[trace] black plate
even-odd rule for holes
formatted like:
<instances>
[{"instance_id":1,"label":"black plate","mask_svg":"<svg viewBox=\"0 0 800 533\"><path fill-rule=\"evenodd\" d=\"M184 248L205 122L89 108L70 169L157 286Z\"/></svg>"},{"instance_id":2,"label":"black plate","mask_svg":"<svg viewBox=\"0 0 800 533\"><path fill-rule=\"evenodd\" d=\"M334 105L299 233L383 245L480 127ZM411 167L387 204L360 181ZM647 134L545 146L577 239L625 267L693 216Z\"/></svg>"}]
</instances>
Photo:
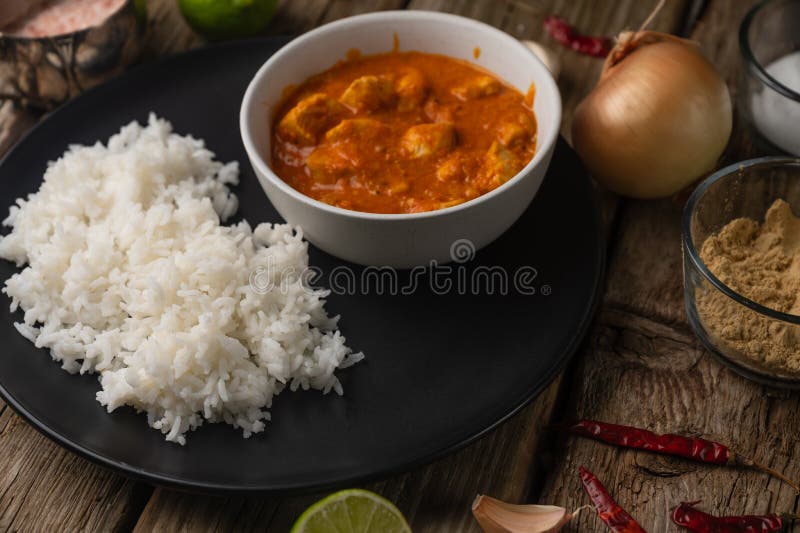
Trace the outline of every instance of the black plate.
<instances>
[{"instance_id":1,"label":"black plate","mask_svg":"<svg viewBox=\"0 0 800 533\"><path fill-rule=\"evenodd\" d=\"M71 376L16 332L11 323L22 315L9 313L7 296L0 297L0 332L4 345L0 359L0 392L7 402L35 427L64 446L103 465L155 483L202 490L281 491L341 485L411 468L458 449L498 425L526 404L547 385L574 352L590 321L603 269L604 249L590 181L571 149L561 140L540 193L516 225L468 264L456 264L450 281L456 285L460 274L470 280L477 265L499 266L511 275L521 267L535 267L534 295L525 295L511 286L506 294L459 294L453 289L443 296L424 286L408 297L371 294L331 295L326 309L343 317L339 324L351 347L366 352L366 361L339 373L346 392L342 398L313 391L281 394L275 401L267 431L248 440L228 425L207 425L189 434L186 447L165 442L161 433L148 427L144 416L126 408L109 415L94 398L99 386L96 376ZM240 215L253 223L281 220L262 192L239 141L238 116L240 100L253 73L286 39L269 39L218 45L147 65L88 92L56 112L29 134L0 164L0 202L3 212L16 198L38 189L47 161L55 159L71 144L105 140L133 118L143 122L151 110L172 122L178 132L204 138L222 161L241 161ZM328 273L342 262L313 248L310 261ZM4 280L16 271L12 264L0 260L0 277Z\"/></svg>"}]
</instances>

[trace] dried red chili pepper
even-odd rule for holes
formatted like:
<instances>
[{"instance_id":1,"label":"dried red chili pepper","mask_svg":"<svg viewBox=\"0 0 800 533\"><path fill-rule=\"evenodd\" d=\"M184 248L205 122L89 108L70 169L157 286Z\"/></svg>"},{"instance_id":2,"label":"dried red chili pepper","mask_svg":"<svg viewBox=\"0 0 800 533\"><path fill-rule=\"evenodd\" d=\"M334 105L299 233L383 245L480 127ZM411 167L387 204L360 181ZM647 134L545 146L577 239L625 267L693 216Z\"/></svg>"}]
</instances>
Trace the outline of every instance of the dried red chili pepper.
<instances>
[{"instance_id":1,"label":"dried red chili pepper","mask_svg":"<svg viewBox=\"0 0 800 533\"><path fill-rule=\"evenodd\" d=\"M599 517L608 527L612 531L618 533L647 533L633 518L629 513L619 506L599 480L595 475L584 467L579 467L580 476L583 486L596 508Z\"/></svg>"},{"instance_id":2,"label":"dried red chili pepper","mask_svg":"<svg viewBox=\"0 0 800 533\"><path fill-rule=\"evenodd\" d=\"M576 28L563 19L553 16L549 16L544 21L544 26L546 30L551 37L562 45L575 51L589 56L603 58L607 56L613 47L613 41L606 37L588 36L579 33Z\"/></svg>"},{"instance_id":3,"label":"dried red chili pepper","mask_svg":"<svg viewBox=\"0 0 800 533\"><path fill-rule=\"evenodd\" d=\"M714 516L699 510L695 506L700 502L684 502L674 508L671 517L673 522L678 525L687 528L694 533L765 533L781 531L788 521L794 520L798 517L791 515L784 515L772 514L759 516L755 515L735 516Z\"/></svg>"},{"instance_id":4,"label":"dried red chili pepper","mask_svg":"<svg viewBox=\"0 0 800 533\"><path fill-rule=\"evenodd\" d=\"M800 486L782 474L731 451L729 447L720 443L700 438L688 437L672 434L657 434L650 431L638 428L589 420L582 420L566 428L570 433L618 446L675 456L710 464L747 467L762 471L782 480L800 492Z\"/></svg>"}]
</instances>

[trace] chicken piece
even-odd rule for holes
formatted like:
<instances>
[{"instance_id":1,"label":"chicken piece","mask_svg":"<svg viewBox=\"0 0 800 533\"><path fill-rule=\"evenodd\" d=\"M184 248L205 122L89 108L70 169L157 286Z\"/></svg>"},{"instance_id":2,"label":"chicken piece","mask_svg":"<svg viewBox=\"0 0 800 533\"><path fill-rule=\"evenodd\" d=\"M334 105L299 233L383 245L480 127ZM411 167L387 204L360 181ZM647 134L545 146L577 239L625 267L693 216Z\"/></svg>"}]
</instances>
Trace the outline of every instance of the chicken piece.
<instances>
[{"instance_id":1,"label":"chicken piece","mask_svg":"<svg viewBox=\"0 0 800 533\"><path fill-rule=\"evenodd\" d=\"M471 153L456 152L450 155L440 164L436 171L436 176L439 181L446 182L455 182L466 183L469 177L477 175L481 164L480 159Z\"/></svg>"},{"instance_id":2,"label":"chicken piece","mask_svg":"<svg viewBox=\"0 0 800 533\"><path fill-rule=\"evenodd\" d=\"M367 75L358 78L351 83L341 96L340 101L343 104L357 112L373 112L379 109L393 105L397 97L393 85L392 80L387 77Z\"/></svg>"},{"instance_id":3,"label":"chicken piece","mask_svg":"<svg viewBox=\"0 0 800 533\"><path fill-rule=\"evenodd\" d=\"M383 176L370 180L369 189L372 193L381 196L393 196L407 192L410 188L410 184L406 178L400 173L396 174Z\"/></svg>"},{"instance_id":4,"label":"chicken piece","mask_svg":"<svg viewBox=\"0 0 800 533\"><path fill-rule=\"evenodd\" d=\"M426 116L433 122L441 123L442 122L454 122L454 117L452 109L441 104L435 97L431 97L426 101L423 109Z\"/></svg>"},{"instance_id":5,"label":"chicken piece","mask_svg":"<svg viewBox=\"0 0 800 533\"><path fill-rule=\"evenodd\" d=\"M410 111L419 107L424 100L428 92L428 85L422 73L413 68L400 78L396 85L396 91L398 98L398 111Z\"/></svg>"},{"instance_id":6,"label":"chicken piece","mask_svg":"<svg viewBox=\"0 0 800 533\"><path fill-rule=\"evenodd\" d=\"M493 189L512 178L523 166L521 159L497 141L494 141L486 153L480 172L479 185L483 188L484 192Z\"/></svg>"},{"instance_id":7,"label":"chicken piece","mask_svg":"<svg viewBox=\"0 0 800 533\"><path fill-rule=\"evenodd\" d=\"M411 127L406 131L401 140L401 147L406 156L414 159L446 152L455 146L456 142L456 133L454 125L450 123L438 123L434 124L423 124Z\"/></svg>"},{"instance_id":8,"label":"chicken piece","mask_svg":"<svg viewBox=\"0 0 800 533\"><path fill-rule=\"evenodd\" d=\"M500 91L502 87L499 81L490 76L479 76L469 81L463 85L452 89L452 94L463 101L484 97L496 94Z\"/></svg>"},{"instance_id":9,"label":"chicken piece","mask_svg":"<svg viewBox=\"0 0 800 533\"><path fill-rule=\"evenodd\" d=\"M304 146L310 146L315 144L319 135L338 122L345 109L339 102L322 93L316 93L300 101L281 119L277 127L277 134L292 143Z\"/></svg>"},{"instance_id":10,"label":"chicken piece","mask_svg":"<svg viewBox=\"0 0 800 533\"><path fill-rule=\"evenodd\" d=\"M407 180L403 178L396 178L389 182L387 187L387 191L390 195L394 195L403 193L409 190L410 186Z\"/></svg>"},{"instance_id":11,"label":"chicken piece","mask_svg":"<svg viewBox=\"0 0 800 533\"><path fill-rule=\"evenodd\" d=\"M412 197L403 199L403 207L405 213L414 213L423 212L431 210L431 208L421 201Z\"/></svg>"},{"instance_id":12,"label":"chicken piece","mask_svg":"<svg viewBox=\"0 0 800 533\"><path fill-rule=\"evenodd\" d=\"M310 153L306 160L306 164L314 181L318 184L325 185L329 185L333 184L348 171L353 168L352 164L347 159L342 152L331 146L320 146Z\"/></svg>"},{"instance_id":13,"label":"chicken piece","mask_svg":"<svg viewBox=\"0 0 800 533\"><path fill-rule=\"evenodd\" d=\"M534 142L536 135L536 125L533 119L525 113L521 113L516 118L516 120L503 123L498 127L498 139L501 144L506 147L511 147L520 146Z\"/></svg>"},{"instance_id":14,"label":"chicken piece","mask_svg":"<svg viewBox=\"0 0 800 533\"><path fill-rule=\"evenodd\" d=\"M354 170L354 165L351 159L345 153L334 146L327 146L323 145L315 149L306 159L306 164L314 181L318 184L323 185L331 185L335 184L337 180Z\"/></svg>"},{"instance_id":15,"label":"chicken piece","mask_svg":"<svg viewBox=\"0 0 800 533\"><path fill-rule=\"evenodd\" d=\"M384 141L390 132L390 128L378 120L367 118L357 118L353 119L345 119L325 134L325 141L331 143L347 141L355 141L360 144L367 143L376 148L385 144Z\"/></svg>"},{"instance_id":16,"label":"chicken piece","mask_svg":"<svg viewBox=\"0 0 800 533\"><path fill-rule=\"evenodd\" d=\"M386 125L377 120L366 118L344 119L324 135L325 143L313 151L306 159L306 163L315 181L325 184L333 183L340 178L361 168L379 151L385 150L385 140L390 130Z\"/></svg>"},{"instance_id":17,"label":"chicken piece","mask_svg":"<svg viewBox=\"0 0 800 533\"><path fill-rule=\"evenodd\" d=\"M436 176L439 181L461 181L465 174L463 167L462 160L456 153L455 155L447 158L436 170Z\"/></svg>"}]
</instances>

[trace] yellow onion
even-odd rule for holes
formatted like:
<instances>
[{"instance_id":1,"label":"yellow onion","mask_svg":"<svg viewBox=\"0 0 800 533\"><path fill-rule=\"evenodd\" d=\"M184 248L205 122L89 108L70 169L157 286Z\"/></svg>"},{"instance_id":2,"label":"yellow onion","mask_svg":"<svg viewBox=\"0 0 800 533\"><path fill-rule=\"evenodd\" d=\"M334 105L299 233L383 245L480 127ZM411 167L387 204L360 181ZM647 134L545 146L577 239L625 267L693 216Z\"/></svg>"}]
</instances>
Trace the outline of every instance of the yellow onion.
<instances>
[{"instance_id":1,"label":"yellow onion","mask_svg":"<svg viewBox=\"0 0 800 533\"><path fill-rule=\"evenodd\" d=\"M728 141L732 126L732 107L727 85L711 63L702 56L696 43L658 32L639 31L621 33L616 45L607 58L597 85L576 109L572 130L572 140L576 150L597 181L612 191L635 198L652 198L669 196L679 191L714 168Z\"/></svg>"},{"instance_id":2,"label":"yellow onion","mask_svg":"<svg viewBox=\"0 0 800 533\"><path fill-rule=\"evenodd\" d=\"M473 515L485 533L558 533L582 508L572 512L562 507L547 505L520 505L507 503L484 495L478 495L474 501L472 508Z\"/></svg>"}]
</instances>

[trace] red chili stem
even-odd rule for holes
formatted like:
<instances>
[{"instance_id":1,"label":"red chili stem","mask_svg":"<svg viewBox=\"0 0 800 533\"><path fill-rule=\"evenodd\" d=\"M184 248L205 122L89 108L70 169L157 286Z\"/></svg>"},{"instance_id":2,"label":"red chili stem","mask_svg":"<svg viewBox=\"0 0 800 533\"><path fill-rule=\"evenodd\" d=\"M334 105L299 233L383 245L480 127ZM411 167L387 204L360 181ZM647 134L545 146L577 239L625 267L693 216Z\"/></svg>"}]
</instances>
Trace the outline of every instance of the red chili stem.
<instances>
[{"instance_id":1,"label":"red chili stem","mask_svg":"<svg viewBox=\"0 0 800 533\"><path fill-rule=\"evenodd\" d=\"M753 460L731 452L731 456L728 463L729 465L740 466L760 471L778 479L779 479L793 488L796 492L800 493L800 485L796 482L785 475L771 468L761 464Z\"/></svg>"},{"instance_id":2,"label":"red chili stem","mask_svg":"<svg viewBox=\"0 0 800 533\"><path fill-rule=\"evenodd\" d=\"M785 525L783 516L775 514L764 515L724 516L714 516L699 510L695 506L700 502L683 502L678 506L674 508L671 517L674 523L688 529L694 533L765 533L781 531Z\"/></svg>"},{"instance_id":3,"label":"red chili stem","mask_svg":"<svg viewBox=\"0 0 800 533\"><path fill-rule=\"evenodd\" d=\"M594 57L603 58L607 56L613 47L613 41L606 37L584 35L578 32L576 28L563 19L555 16L549 16L544 21L544 27L550 36L560 44L577 52Z\"/></svg>"},{"instance_id":4,"label":"red chili stem","mask_svg":"<svg viewBox=\"0 0 800 533\"><path fill-rule=\"evenodd\" d=\"M629 513L619 506L599 480L595 475L584 467L580 467L579 470L581 480L584 488L594 505L600 518L608 527L612 531L616 533L647 533L633 518Z\"/></svg>"},{"instance_id":5,"label":"red chili stem","mask_svg":"<svg viewBox=\"0 0 800 533\"><path fill-rule=\"evenodd\" d=\"M638 428L589 420L582 420L566 428L570 433L583 437L589 438L617 446L674 456L709 464L724 466L740 466L758 470L780 479L800 493L800 487L797 483L780 473L772 469L731 451L726 445L705 439L671 434L657 434L650 431Z\"/></svg>"}]
</instances>

